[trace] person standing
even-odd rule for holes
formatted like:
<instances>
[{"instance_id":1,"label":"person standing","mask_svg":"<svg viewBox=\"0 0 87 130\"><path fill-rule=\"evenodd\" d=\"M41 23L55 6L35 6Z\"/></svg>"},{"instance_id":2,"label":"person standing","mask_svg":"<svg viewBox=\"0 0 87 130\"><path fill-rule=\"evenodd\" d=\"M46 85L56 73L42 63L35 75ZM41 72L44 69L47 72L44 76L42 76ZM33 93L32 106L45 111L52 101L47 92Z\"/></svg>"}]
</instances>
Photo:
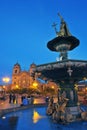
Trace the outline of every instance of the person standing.
<instances>
[{"instance_id":1,"label":"person standing","mask_svg":"<svg viewBox=\"0 0 87 130\"><path fill-rule=\"evenodd\" d=\"M17 95L13 94L13 104L16 104L16 96Z\"/></svg>"},{"instance_id":2,"label":"person standing","mask_svg":"<svg viewBox=\"0 0 87 130\"><path fill-rule=\"evenodd\" d=\"M9 96L9 103L13 102L12 101L12 96L13 98L12 93L10 93Z\"/></svg>"}]
</instances>

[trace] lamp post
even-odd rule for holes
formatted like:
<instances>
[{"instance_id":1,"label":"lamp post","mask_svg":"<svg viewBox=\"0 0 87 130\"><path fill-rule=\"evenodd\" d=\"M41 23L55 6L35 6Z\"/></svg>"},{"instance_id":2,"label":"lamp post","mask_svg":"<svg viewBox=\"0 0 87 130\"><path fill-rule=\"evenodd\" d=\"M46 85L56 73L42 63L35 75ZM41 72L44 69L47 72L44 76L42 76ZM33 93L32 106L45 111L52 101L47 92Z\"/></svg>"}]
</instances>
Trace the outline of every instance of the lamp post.
<instances>
[{"instance_id":1,"label":"lamp post","mask_svg":"<svg viewBox=\"0 0 87 130\"><path fill-rule=\"evenodd\" d=\"M5 90L8 83L10 80L10 78L8 77L3 77L2 80L5 84L4 86Z\"/></svg>"},{"instance_id":2,"label":"lamp post","mask_svg":"<svg viewBox=\"0 0 87 130\"><path fill-rule=\"evenodd\" d=\"M8 88L6 88L8 81L9 83L10 79L9 77L4 77L3 79L2 77L2 81L6 84L4 85L3 86L3 91L4 89L3 96L4 101L5 99L6 93L6 89Z\"/></svg>"}]
</instances>

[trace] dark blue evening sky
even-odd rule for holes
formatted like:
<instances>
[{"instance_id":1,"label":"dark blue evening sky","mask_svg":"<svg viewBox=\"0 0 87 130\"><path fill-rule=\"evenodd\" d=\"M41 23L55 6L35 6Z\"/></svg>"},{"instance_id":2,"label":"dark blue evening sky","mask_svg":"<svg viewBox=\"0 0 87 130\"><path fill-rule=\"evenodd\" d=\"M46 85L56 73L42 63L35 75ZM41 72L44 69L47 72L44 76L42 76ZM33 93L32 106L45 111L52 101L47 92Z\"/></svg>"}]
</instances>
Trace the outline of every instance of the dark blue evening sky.
<instances>
[{"instance_id":1,"label":"dark blue evening sky","mask_svg":"<svg viewBox=\"0 0 87 130\"><path fill-rule=\"evenodd\" d=\"M60 12L64 19L67 23L70 31L73 36L77 37L80 41L80 45L74 50L70 52L69 53L69 58L76 59L80 59L87 60L87 8L87 0L0 0L0 85L2 82L2 78L6 76L8 76L11 78L13 66L17 61L21 66L22 70L28 70L30 66L30 64L34 62L36 64L42 64L56 61L56 57L57 58L59 54L55 52L51 52L46 46L47 46L47 42L55 37L56 37L55 31L52 27L53 22L57 22L57 30L59 30L60 22L60 20L57 14Z\"/></svg>"}]
</instances>

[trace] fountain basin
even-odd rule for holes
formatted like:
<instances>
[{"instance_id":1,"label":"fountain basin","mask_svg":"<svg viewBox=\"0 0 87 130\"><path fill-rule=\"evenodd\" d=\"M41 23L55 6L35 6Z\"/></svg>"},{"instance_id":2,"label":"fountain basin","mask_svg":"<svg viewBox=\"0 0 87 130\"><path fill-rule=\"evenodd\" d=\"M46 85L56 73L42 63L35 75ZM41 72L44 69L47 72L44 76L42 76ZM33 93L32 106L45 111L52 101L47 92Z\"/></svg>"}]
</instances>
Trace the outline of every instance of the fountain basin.
<instances>
[{"instance_id":1,"label":"fountain basin","mask_svg":"<svg viewBox=\"0 0 87 130\"><path fill-rule=\"evenodd\" d=\"M87 128L87 122L85 121L80 121L72 122L68 124L66 124L66 125L53 122L52 118L50 117L52 116L47 116L46 113L47 106L34 106L36 107L32 107L22 110L16 111L3 115L2 119L1 117L0 120L0 130L8 129L9 130L25 130L23 129L28 130L40 130L38 129L45 130L80 130L78 129L82 130L86 130Z\"/></svg>"}]
</instances>

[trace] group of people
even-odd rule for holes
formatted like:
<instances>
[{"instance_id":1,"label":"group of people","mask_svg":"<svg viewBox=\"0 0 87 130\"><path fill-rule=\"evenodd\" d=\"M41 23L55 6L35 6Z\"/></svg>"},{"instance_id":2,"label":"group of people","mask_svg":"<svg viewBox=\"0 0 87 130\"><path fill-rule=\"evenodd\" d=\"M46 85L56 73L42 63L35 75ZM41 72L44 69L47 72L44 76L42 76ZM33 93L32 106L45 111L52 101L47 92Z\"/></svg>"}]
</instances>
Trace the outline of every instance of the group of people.
<instances>
[{"instance_id":1,"label":"group of people","mask_svg":"<svg viewBox=\"0 0 87 130\"><path fill-rule=\"evenodd\" d=\"M33 97L31 96L21 96L21 102L22 102L21 106L25 106L31 104L33 104Z\"/></svg>"},{"instance_id":2,"label":"group of people","mask_svg":"<svg viewBox=\"0 0 87 130\"><path fill-rule=\"evenodd\" d=\"M9 96L9 103L11 103L16 104L17 102L17 95L10 93Z\"/></svg>"},{"instance_id":3,"label":"group of people","mask_svg":"<svg viewBox=\"0 0 87 130\"><path fill-rule=\"evenodd\" d=\"M24 95L21 95L20 99L21 97L21 106L30 105L28 104L33 104L33 100L34 100L32 96L27 96L23 94ZM9 96L9 103L12 104L10 103L17 104L18 102L18 96L19 98L18 94L10 93ZM19 102L20 102L20 101L19 100Z\"/></svg>"}]
</instances>

